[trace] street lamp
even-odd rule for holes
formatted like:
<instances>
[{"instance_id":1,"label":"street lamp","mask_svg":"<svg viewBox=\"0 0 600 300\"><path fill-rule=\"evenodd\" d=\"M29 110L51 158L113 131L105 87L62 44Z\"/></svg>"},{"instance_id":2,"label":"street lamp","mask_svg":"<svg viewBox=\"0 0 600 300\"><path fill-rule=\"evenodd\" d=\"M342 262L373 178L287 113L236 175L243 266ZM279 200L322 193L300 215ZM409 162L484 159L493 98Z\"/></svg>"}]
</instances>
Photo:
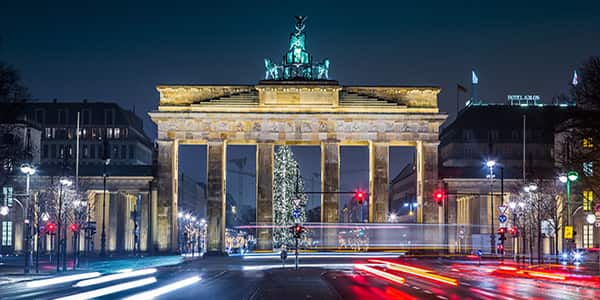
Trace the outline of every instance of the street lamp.
<instances>
[{"instance_id":1,"label":"street lamp","mask_svg":"<svg viewBox=\"0 0 600 300\"><path fill-rule=\"evenodd\" d=\"M567 215L567 225L569 225L572 223L571 220L570 199L571 189L571 183L577 181L578 179L578 173L575 171L570 171L566 174L563 174L559 176L560 183L561 182L565 184L566 184L566 193Z\"/></svg>"},{"instance_id":2,"label":"street lamp","mask_svg":"<svg viewBox=\"0 0 600 300\"><path fill-rule=\"evenodd\" d=\"M24 244L25 260L24 273L29 273L29 269L32 264L32 250L33 246L31 236L31 225L29 221L30 219L29 203L30 201L30 177L35 174L36 171L34 167L28 164L23 164L20 168L21 172L26 175L26 194L27 196L25 204L25 211L26 215L24 215L25 232L24 236L25 240Z\"/></svg>"},{"instance_id":3,"label":"street lamp","mask_svg":"<svg viewBox=\"0 0 600 300\"><path fill-rule=\"evenodd\" d=\"M487 176L485 176L489 179L490 185L490 211L491 215L490 234L490 241L491 253L494 254L496 249L495 250L495 245L494 220L494 207L493 196L493 182L494 174L493 169L496 164L496 160L486 160L485 165L489 168L489 172Z\"/></svg>"},{"instance_id":4,"label":"street lamp","mask_svg":"<svg viewBox=\"0 0 600 300\"><path fill-rule=\"evenodd\" d=\"M390 213L389 217L389 221L392 222L396 222L398 217L396 213Z\"/></svg>"},{"instance_id":5,"label":"street lamp","mask_svg":"<svg viewBox=\"0 0 600 300\"><path fill-rule=\"evenodd\" d=\"M0 215L4 216L8 215L9 211L9 207L7 206L1 206L0 209Z\"/></svg>"},{"instance_id":6,"label":"street lamp","mask_svg":"<svg viewBox=\"0 0 600 300\"><path fill-rule=\"evenodd\" d=\"M591 213L586 216L586 222L589 224L594 224L596 222L596 218L595 214Z\"/></svg>"}]
</instances>

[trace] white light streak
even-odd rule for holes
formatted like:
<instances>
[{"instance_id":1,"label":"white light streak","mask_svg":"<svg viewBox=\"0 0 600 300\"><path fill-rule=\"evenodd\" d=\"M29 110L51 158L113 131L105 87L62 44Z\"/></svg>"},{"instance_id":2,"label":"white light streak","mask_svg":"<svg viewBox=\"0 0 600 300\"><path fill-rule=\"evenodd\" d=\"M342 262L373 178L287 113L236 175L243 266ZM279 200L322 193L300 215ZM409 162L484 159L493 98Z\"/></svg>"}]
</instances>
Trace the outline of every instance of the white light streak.
<instances>
[{"instance_id":1,"label":"white light streak","mask_svg":"<svg viewBox=\"0 0 600 300\"><path fill-rule=\"evenodd\" d=\"M145 269L133 271L125 272L104 276L98 278L90 279L82 281L76 283L73 287L84 287L104 283L117 280L134 277L152 274L157 271L154 267L149 269Z\"/></svg>"},{"instance_id":2,"label":"white light streak","mask_svg":"<svg viewBox=\"0 0 600 300\"><path fill-rule=\"evenodd\" d=\"M89 273L86 273L73 275L56 277L52 278L32 281L26 284L27 287L43 287L47 286L75 281L85 279L97 277L101 276L102 274L98 272L93 272Z\"/></svg>"},{"instance_id":3,"label":"white light streak","mask_svg":"<svg viewBox=\"0 0 600 300\"><path fill-rule=\"evenodd\" d=\"M194 276L189 278L181 280L171 284L158 288L144 292L133 295L124 299L125 300L151 299L190 285L200 281L202 279L198 276Z\"/></svg>"},{"instance_id":4,"label":"white light streak","mask_svg":"<svg viewBox=\"0 0 600 300\"><path fill-rule=\"evenodd\" d=\"M60 298L54 300L75 300L92 299L119 292L126 290L135 288L154 283L157 281L155 277L148 277L140 280L132 281L111 286L90 291L72 295Z\"/></svg>"}]
</instances>

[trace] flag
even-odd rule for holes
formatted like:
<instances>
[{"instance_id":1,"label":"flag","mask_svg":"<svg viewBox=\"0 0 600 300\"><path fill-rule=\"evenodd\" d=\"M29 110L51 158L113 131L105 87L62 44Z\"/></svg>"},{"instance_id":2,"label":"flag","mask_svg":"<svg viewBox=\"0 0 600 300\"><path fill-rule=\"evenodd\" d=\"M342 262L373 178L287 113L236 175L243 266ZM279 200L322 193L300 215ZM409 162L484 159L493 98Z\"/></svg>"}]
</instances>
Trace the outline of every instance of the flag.
<instances>
[{"instance_id":1,"label":"flag","mask_svg":"<svg viewBox=\"0 0 600 300\"><path fill-rule=\"evenodd\" d=\"M478 84L478 78L474 70L472 72L472 84Z\"/></svg>"},{"instance_id":2,"label":"flag","mask_svg":"<svg viewBox=\"0 0 600 300\"><path fill-rule=\"evenodd\" d=\"M461 84L457 84L457 90L460 92L466 93L467 91L467 89L463 86Z\"/></svg>"},{"instance_id":3,"label":"flag","mask_svg":"<svg viewBox=\"0 0 600 300\"><path fill-rule=\"evenodd\" d=\"M577 73L576 70L574 70L572 82L572 85L575 86L579 83L579 78Z\"/></svg>"}]
</instances>

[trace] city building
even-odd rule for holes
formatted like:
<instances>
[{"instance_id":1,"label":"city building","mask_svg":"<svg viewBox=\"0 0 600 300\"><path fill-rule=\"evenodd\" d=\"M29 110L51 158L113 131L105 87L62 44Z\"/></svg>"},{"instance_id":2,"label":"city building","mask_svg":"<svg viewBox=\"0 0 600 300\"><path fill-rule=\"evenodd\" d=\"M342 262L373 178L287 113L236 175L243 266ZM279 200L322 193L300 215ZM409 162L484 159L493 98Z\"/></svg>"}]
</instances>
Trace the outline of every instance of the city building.
<instances>
[{"instance_id":1,"label":"city building","mask_svg":"<svg viewBox=\"0 0 600 300\"><path fill-rule=\"evenodd\" d=\"M406 164L398 174L391 180L389 189L390 205L389 203L390 210L390 214L395 214L397 219L396 221L401 223L412 222L416 222L416 211L418 207L416 191L417 191L417 181L416 164L413 162Z\"/></svg>"},{"instance_id":2,"label":"city building","mask_svg":"<svg viewBox=\"0 0 600 300\"><path fill-rule=\"evenodd\" d=\"M482 249L489 252L497 243L496 233L499 228L508 226L514 222L508 205L529 196L522 189L532 182L554 186L557 176L554 150L556 125L568 117L571 106L542 104L535 99L524 99L525 103L514 97L505 104L471 104L460 111L456 119L441 130L439 150L439 175L447 192L446 222L450 224L457 223L455 227L449 228L450 246L456 248L459 244L471 249ZM547 253L555 247L556 235L551 239L544 239L544 248ZM501 215L505 215L508 219L500 223ZM545 188L546 195L556 192ZM490 238L493 233L494 240L493 247ZM544 193L541 188L539 193Z\"/></svg>"}]
</instances>

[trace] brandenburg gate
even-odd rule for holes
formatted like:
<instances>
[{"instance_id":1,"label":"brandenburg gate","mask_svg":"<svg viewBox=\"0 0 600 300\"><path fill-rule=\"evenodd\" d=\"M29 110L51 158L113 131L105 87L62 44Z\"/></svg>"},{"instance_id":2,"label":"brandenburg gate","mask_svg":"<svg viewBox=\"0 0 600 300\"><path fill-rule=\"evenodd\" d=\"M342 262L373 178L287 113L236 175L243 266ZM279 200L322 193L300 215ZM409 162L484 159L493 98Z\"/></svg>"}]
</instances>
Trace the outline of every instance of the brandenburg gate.
<instances>
[{"instance_id":1,"label":"brandenburg gate","mask_svg":"<svg viewBox=\"0 0 600 300\"><path fill-rule=\"evenodd\" d=\"M388 222L389 146L415 146L417 155L417 200L419 207L417 219L418 223L441 223L442 211L429 197L437 186L438 130L447 115L439 112L437 102L438 86L344 86L328 78L329 60L314 65L304 46L304 17L297 17L296 31L290 35L290 48L280 67L265 58L266 78L255 85L159 85L160 100L158 108L148 114L158 126L158 171L157 236L160 250L173 251L177 250L178 176L178 145L198 144L207 145L207 216L208 230L207 251L224 251L226 204L226 179L227 145L248 144L256 145L256 219L258 224L271 224L273 220L273 166L275 145L319 145L321 150L321 191L335 193L323 193L321 197L321 221L327 223L339 223L339 200L340 182L340 145L363 145L369 148L369 209L368 216L369 222ZM258 248L270 249L272 244L272 230L267 226L257 229Z\"/></svg>"}]
</instances>

